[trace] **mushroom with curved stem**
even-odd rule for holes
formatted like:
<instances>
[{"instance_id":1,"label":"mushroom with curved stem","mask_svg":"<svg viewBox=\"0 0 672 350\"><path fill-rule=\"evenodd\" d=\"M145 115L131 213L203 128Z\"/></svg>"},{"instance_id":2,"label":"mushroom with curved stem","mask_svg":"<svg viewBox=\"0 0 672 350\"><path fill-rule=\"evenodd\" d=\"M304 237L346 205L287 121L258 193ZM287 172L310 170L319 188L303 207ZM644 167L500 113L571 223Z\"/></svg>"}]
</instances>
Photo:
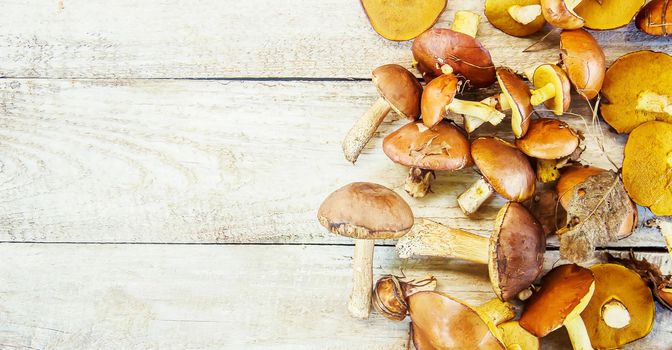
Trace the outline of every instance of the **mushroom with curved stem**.
<instances>
[{"instance_id":1,"label":"mushroom with curved stem","mask_svg":"<svg viewBox=\"0 0 672 350\"><path fill-rule=\"evenodd\" d=\"M372 74L372 81L378 90L380 97L351 128L342 142L342 148L346 159L354 164L361 152L372 137L391 109L398 114L410 120L416 120L420 114L420 100L422 92L422 87L414 75L404 68L394 63L377 67Z\"/></svg>"},{"instance_id":2,"label":"mushroom with curved stem","mask_svg":"<svg viewBox=\"0 0 672 350\"><path fill-rule=\"evenodd\" d=\"M538 221L529 212L525 207L518 203L510 202L500 209L495 222L495 228L489 238L458 229L451 228L427 219L418 219L409 233L398 241L396 248L400 258L427 256L460 259L488 265L491 284L496 295L503 300L512 300L521 291L531 285L541 272L545 247L545 236Z\"/></svg>"},{"instance_id":3,"label":"mushroom with curved stem","mask_svg":"<svg viewBox=\"0 0 672 350\"><path fill-rule=\"evenodd\" d=\"M563 115L569 108L571 100L570 82L565 72L556 65L548 64L544 64L537 67L534 71L532 80L535 87L531 92L531 96L530 101L532 105L537 106L543 103L556 115Z\"/></svg>"},{"instance_id":4,"label":"mushroom with curved stem","mask_svg":"<svg viewBox=\"0 0 672 350\"><path fill-rule=\"evenodd\" d=\"M520 37L528 36L540 30L546 22L541 12L540 0L486 0L484 12L488 20L493 26L507 34Z\"/></svg>"},{"instance_id":5,"label":"mushroom with curved stem","mask_svg":"<svg viewBox=\"0 0 672 350\"><path fill-rule=\"evenodd\" d=\"M548 23L555 27L565 29L577 29L583 27L585 23L584 19L577 14L574 10L583 0L541 0L542 14Z\"/></svg>"},{"instance_id":6,"label":"mushroom with curved stem","mask_svg":"<svg viewBox=\"0 0 672 350\"><path fill-rule=\"evenodd\" d=\"M560 35L560 52L562 67L578 93L586 99L590 100L596 97L602 88L605 77L606 67L606 59L603 51L593 36L588 32L582 29L575 30L563 30Z\"/></svg>"},{"instance_id":7,"label":"mushroom with curved stem","mask_svg":"<svg viewBox=\"0 0 672 350\"><path fill-rule=\"evenodd\" d=\"M434 176L434 171L456 171L471 166L473 162L470 152L470 143L462 130L447 121L443 120L432 128L428 128L421 122L411 122L388 135L383 141L383 151L394 162L410 168L404 187L407 193L413 197L424 197L430 190L431 181Z\"/></svg>"},{"instance_id":8,"label":"mushroom with curved stem","mask_svg":"<svg viewBox=\"0 0 672 350\"><path fill-rule=\"evenodd\" d=\"M413 213L407 203L395 192L381 185L363 182L356 182L345 186L332 193L324 200L319 209L317 216L320 223L332 233L355 239L355 250L353 258L353 287L348 306L351 316L362 319L368 318L370 309L373 279L373 267L374 239L393 239L401 237L409 231L414 222Z\"/></svg>"}]
</instances>

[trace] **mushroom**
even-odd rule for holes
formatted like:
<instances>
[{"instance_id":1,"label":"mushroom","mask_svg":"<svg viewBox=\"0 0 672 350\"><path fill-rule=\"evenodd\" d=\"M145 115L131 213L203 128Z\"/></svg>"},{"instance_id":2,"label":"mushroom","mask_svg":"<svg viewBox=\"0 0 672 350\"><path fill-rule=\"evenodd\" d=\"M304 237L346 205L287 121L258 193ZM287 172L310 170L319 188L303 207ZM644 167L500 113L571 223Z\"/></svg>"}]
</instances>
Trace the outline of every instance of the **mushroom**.
<instances>
[{"instance_id":1,"label":"mushroom","mask_svg":"<svg viewBox=\"0 0 672 350\"><path fill-rule=\"evenodd\" d=\"M528 159L523 153L510 143L494 137L480 137L472 142L471 154L475 164L482 174L480 179L458 197L457 201L460 207L466 215L473 214L495 191L506 199L516 202L521 202L531 198L535 190L535 175Z\"/></svg>"},{"instance_id":2,"label":"mushroom","mask_svg":"<svg viewBox=\"0 0 672 350\"><path fill-rule=\"evenodd\" d=\"M584 21L574 10L583 0L541 0L542 14L548 23L555 27L565 29L577 29L584 26Z\"/></svg>"},{"instance_id":3,"label":"mushroom","mask_svg":"<svg viewBox=\"0 0 672 350\"><path fill-rule=\"evenodd\" d=\"M667 0L653 0L646 5L638 14L635 21L638 29L643 32L650 35L661 36L672 34L672 4Z\"/></svg>"},{"instance_id":4,"label":"mushroom","mask_svg":"<svg viewBox=\"0 0 672 350\"><path fill-rule=\"evenodd\" d=\"M420 102L422 91L422 87L414 75L401 66L394 64L388 64L376 68L372 74L372 80L379 93L380 97L351 128L341 144L346 159L354 164L362 150L373 136L377 129L392 108L399 115L412 121L417 119L420 114Z\"/></svg>"},{"instance_id":5,"label":"mushroom","mask_svg":"<svg viewBox=\"0 0 672 350\"><path fill-rule=\"evenodd\" d=\"M430 189L431 181L434 176L434 171L456 171L471 166L473 162L470 152L470 144L463 132L457 127L444 120L432 128L428 128L421 122L412 122L405 125L388 135L383 141L383 151L394 162L411 168L404 187L407 193L413 197L424 197Z\"/></svg>"},{"instance_id":6,"label":"mushroom","mask_svg":"<svg viewBox=\"0 0 672 350\"><path fill-rule=\"evenodd\" d=\"M592 349L588 334L580 314L587 306L595 290L595 281L591 271L575 264L566 264L555 267L542 278L540 287L526 303L519 322L521 326L532 334L540 338L563 326L566 328L574 350L583 350Z\"/></svg>"},{"instance_id":7,"label":"mushroom","mask_svg":"<svg viewBox=\"0 0 672 350\"><path fill-rule=\"evenodd\" d=\"M498 325L500 336L507 350L539 350L541 345L540 343L540 339L531 334L520 326L518 321L509 321L502 324Z\"/></svg>"},{"instance_id":8,"label":"mushroom","mask_svg":"<svg viewBox=\"0 0 672 350\"><path fill-rule=\"evenodd\" d=\"M640 124L653 120L672 122L672 68L672 56L665 53L649 51L637 51L622 56L615 61L607 71L602 92L607 101L600 106L601 113L606 122L620 133L629 133Z\"/></svg>"},{"instance_id":9,"label":"mushroom","mask_svg":"<svg viewBox=\"0 0 672 350\"><path fill-rule=\"evenodd\" d=\"M593 347L597 349L613 349L620 348L624 345L644 337L651 332L654 323L655 307L650 289L637 273L621 265L615 264L599 264L590 267L595 279L595 291L585 310L581 313L587 332Z\"/></svg>"},{"instance_id":10,"label":"mushroom","mask_svg":"<svg viewBox=\"0 0 672 350\"><path fill-rule=\"evenodd\" d=\"M656 121L651 121L643 124L633 130L628 139L625 146L622 171L623 183L628 194L635 203L649 208L655 215L664 216L672 215L672 156L672 124Z\"/></svg>"},{"instance_id":11,"label":"mushroom","mask_svg":"<svg viewBox=\"0 0 672 350\"><path fill-rule=\"evenodd\" d=\"M490 23L495 27L505 33L513 36L524 37L532 34L540 30L546 22L541 13L541 9L540 0L486 0L485 5L485 15Z\"/></svg>"},{"instance_id":12,"label":"mushroom","mask_svg":"<svg viewBox=\"0 0 672 350\"><path fill-rule=\"evenodd\" d=\"M559 160L567 158L575 152L579 146L580 140L579 134L564 122L557 119L545 118L541 118L532 121L526 135L522 138L516 140L515 144L517 148L527 155L537 159L537 179L545 183L554 181L560 176L559 167Z\"/></svg>"},{"instance_id":13,"label":"mushroom","mask_svg":"<svg viewBox=\"0 0 672 350\"><path fill-rule=\"evenodd\" d=\"M437 284L437 280L433 276L429 275L421 279L409 279L404 276L384 275L376 283L373 290L372 303L377 312L387 318L394 321L401 321L406 318L408 311L408 305L407 298L416 293L422 291L435 291Z\"/></svg>"},{"instance_id":14,"label":"mushroom","mask_svg":"<svg viewBox=\"0 0 672 350\"><path fill-rule=\"evenodd\" d=\"M383 37L389 40L400 41L412 39L431 27L436 21L445 8L447 0L418 0L414 1L402 0L360 0L363 8L374 30Z\"/></svg>"},{"instance_id":15,"label":"mushroom","mask_svg":"<svg viewBox=\"0 0 672 350\"><path fill-rule=\"evenodd\" d=\"M417 37L413 42L412 49L414 59L417 63L417 68L427 82L445 73L453 73L465 79L469 85L478 88L487 87L495 81L495 69L490 54L475 37L478 28L479 18L477 14L466 11L457 11L451 29L441 28L432 28Z\"/></svg>"},{"instance_id":16,"label":"mushroom","mask_svg":"<svg viewBox=\"0 0 672 350\"><path fill-rule=\"evenodd\" d=\"M541 272L545 249L545 236L539 223L523 205L510 201L498 212L493 233L489 238L461 230L448 227L428 219L418 219L409 233L398 241L396 248L400 258L408 258L416 256L426 256L461 259L488 265L491 284L496 295L503 300L510 300L516 297L518 293L531 285Z\"/></svg>"},{"instance_id":17,"label":"mushroom","mask_svg":"<svg viewBox=\"0 0 672 350\"><path fill-rule=\"evenodd\" d=\"M358 318L368 318L370 308L373 279L372 263L374 250L374 239L396 239L407 233L413 225L414 220L412 210L403 199L393 191L381 185L363 182L356 182L347 185L330 194L320 206L317 216L320 223L331 232L343 236L355 239L355 250L353 258L353 287L348 306L351 316Z\"/></svg>"},{"instance_id":18,"label":"mushroom","mask_svg":"<svg viewBox=\"0 0 672 350\"><path fill-rule=\"evenodd\" d=\"M574 187L584 182L588 177L600 174L607 170L596 167L577 165L572 165L564 169L556 185L556 189L559 196L559 201L563 208L567 208L572 199Z\"/></svg>"},{"instance_id":19,"label":"mushroom","mask_svg":"<svg viewBox=\"0 0 672 350\"><path fill-rule=\"evenodd\" d=\"M567 76L563 70L557 66L552 64L544 64L537 67L534 71L532 79L535 89L531 91L531 96L530 101L532 105L536 106L543 103L556 115L562 116L569 108L571 100L570 84Z\"/></svg>"},{"instance_id":20,"label":"mushroom","mask_svg":"<svg viewBox=\"0 0 672 350\"><path fill-rule=\"evenodd\" d=\"M575 12L585 20L585 27L597 30L604 30L615 29L627 25L635 16L644 5L647 0L584 0L575 8Z\"/></svg>"},{"instance_id":21,"label":"mushroom","mask_svg":"<svg viewBox=\"0 0 672 350\"><path fill-rule=\"evenodd\" d=\"M497 336L498 331L496 325L512 319L515 315L510 304L495 299L475 308L444 293L423 291L408 297L412 331L412 338L415 348L419 350L441 349L446 350L479 349L488 349L507 350Z\"/></svg>"},{"instance_id":22,"label":"mushroom","mask_svg":"<svg viewBox=\"0 0 672 350\"><path fill-rule=\"evenodd\" d=\"M582 29L575 30L565 30L560 33L560 50L562 65L572 83L579 94L588 100L590 100L597 96L601 89L605 76L606 65L604 53L597 42L590 33Z\"/></svg>"}]
</instances>

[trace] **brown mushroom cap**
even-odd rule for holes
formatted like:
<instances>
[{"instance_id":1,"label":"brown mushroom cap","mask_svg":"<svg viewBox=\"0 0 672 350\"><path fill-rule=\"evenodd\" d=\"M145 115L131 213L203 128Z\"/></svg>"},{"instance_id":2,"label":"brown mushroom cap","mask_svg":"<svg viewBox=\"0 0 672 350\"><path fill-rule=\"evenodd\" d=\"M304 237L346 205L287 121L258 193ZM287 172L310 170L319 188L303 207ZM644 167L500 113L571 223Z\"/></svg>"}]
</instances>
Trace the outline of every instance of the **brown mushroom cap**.
<instances>
[{"instance_id":1,"label":"brown mushroom cap","mask_svg":"<svg viewBox=\"0 0 672 350\"><path fill-rule=\"evenodd\" d=\"M573 188L587 180L588 177L600 174L607 170L595 167L575 165L563 169L561 176L556 185L556 190L559 196L559 200L563 208L567 208L572 198L573 192Z\"/></svg>"},{"instance_id":2,"label":"brown mushroom cap","mask_svg":"<svg viewBox=\"0 0 672 350\"><path fill-rule=\"evenodd\" d=\"M533 21L525 25L518 22L512 18L508 11L509 8L516 5L521 6L536 5L540 4L540 0L486 0L484 12L489 22L495 27L505 33L513 36L524 37L532 34L540 30L546 22L543 16L539 16Z\"/></svg>"},{"instance_id":3,"label":"brown mushroom cap","mask_svg":"<svg viewBox=\"0 0 672 350\"><path fill-rule=\"evenodd\" d=\"M600 46L590 33L582 29L575 30L564 30L560 36L560 45L562 62L570 80L573 84L579 94L590 100L597 96L602 87L605 75L606 63L604 54Z\"/></svg>"},{"instance_id":4,"label":"brown mushroom cap","mask_svg":"<svg viewBox=\"0 0 672 350\"><path fill-rule=\"evenodd\" d=\"M321 205L318 211L318 221L333 233L340 235L357 239L392 239L400 237L407 233L415 222L412 211L408 204L395 192L384 186L372 183L362 182L356 182L347 185L330 194Z\"/></svg>"},{"instance_id":5,"label":"brown mushroom cap","mask_svg":"<svg viewBox=\"0 0 672 350\"><path fill-rule=\"evenodd\" d=\"M668 0L653 0L646 5L638 14L636 18L636 25L639 30L650 35L655 35L660 36L672 34L672 3Z\"/></svg>"},{"instance_id":6,"label":"brown mushroom cap","mask_svg":"<svg viewBox=\"0 0 672 350\"><path fill-rule=\"evenodd\" d=\"M527 157L514 146L507 142L495 137L480 137L472 142L472 155L474 162L479 169L485 179L488 181L495 191L510 201L519 202L529 199L534 194L536 177Z\"/></svg>"},{"instance_id":7,"label":"brown mushroom cap","mask_svg":"<svg viewBox=\"0 0 672 350\"><path fill-rule=\"evenodd\" d=\"M627 25L635 16L647 0L584 0L575 8L575 12L585 20L585 27L597 30L605 30L618 28Z\"/></svg>"},{"instance_id":8,"label":"brown mushroom cap","mask_svg":"<svg viewBox=\"0 0 672 350\"><path fill-rule=\"evenodd\" d=\"M384 0L360 0L363 8L374 30L383 37L389 40L399 41L410 40L428 29L434 24L445 7L447 0L428 0L416 1L398 0L394 1Z\"/></svg>"},{"instance_id":9,"label":"brown mushroom cap","mask_svg":"<svg viewBox=\"0 0 672 350\"><path fill-rule=\"evenodd\" d=\"M564 71L556 65L548 64L543 64L535 69L533 77L534 86L538 89L551 82L555 88L556 93L554 97L544 102L544 105L553 111L557 115L561 115L568 110L571 102L571 92L569 79Z\"/></svg>"},{"instance_id":10,"label":"brown mushroom cap","mask_svg":"<svg viewBox=\"0 0 672 350\"><path fill-rule=\"evenodd\" d=\"M428 127L432 127L444 119L445 112L445 107L450 104L453 100L458 88L458 79L452 74L444 74L434 79L426 85L422 94L421 105L421 111L423 123Z\"/></svg>"},{"instance_id":11,"label":"brown mushroom cap","mask_svg":"<svg viewBox=\"0 0 672 350\"><path fill-rule=\"evenodd\" d=\"M413 56L418 63L417 67L427 81L442 75L441 66L448 64L452 67L455 74L463 76L472 87L479 88L486 87L495 82L495 69L490 54L481 44L478 40L468 35L445 28L433 28L418 36L414 41L412 47Z\"/></svg>"},{"instance_id":12,"label":"brown mushroom cap","mask_svg":"<svg viewBox=\"0 0 672 350\"><path fill-rule=\"evenodd\" d=\"M542 271L546 244L545 235L539 222L523 205L515 202L508 202L499 212L495 221L495 229L490 238L490 252L489 275L496 295L503 300L510 300L516 297L518 293L532 284Z\"/></svg>"},{"instance_id":13,"label":"brown mushroom cap","mask_svg":"<svg viewBox=\"0 0 672 350\"><path fill-rule=\"evenodd\" d=\"M594 277L590 270L574 264L558 265L541 279L541 288L527 301L519 322L522 327L537 337L543 337L563 325L566 318L574 313L577 307L593 292L594 284Z\"/></svg>"},{"instance_id":14,"label":"brown mushroom cap","mask_svg":"<svg viewBox=\"0 0 672 350\"><path fill-rule=\"evenodd\" d=\"M527 131L533 110L533 106L530 102L530 92L528 86L521 78L508 68L498 68L496 74L500 87L512 110L512 129L516 137L522 137Z\"/></svg>"},{"instance_id":15,"label":"brown mushroom cap","mask_svg":"<svg viewBox=\"0 0 672 350\"><path fill-rule=\"evenodd\" d=\"M422 87L416 77L410 72L402 66L395 64L388 64L376 68L372 73L372 80L379 93L390 105L396 113L410 120L414 120L418 118L420 114L420 101L422 93Z\"/></svg>"},{"instance_id":16,"label":"brown mushroom cap","mask_svg":"<svg viewBox=\"0 0 672 350\"><path fill-rule=\"evenodd\" d=\"M584 23L584 20L572 10L568 8L564 0L541 0L542 14L548 23L555 27L565 29L577 29L583 27Z\"/></svg>"},{"instance_id":17,"label":"brown mushroom cap","mask_svg":"<svg viewBox=\"0 0 672 350\"><path fill-rule=\"evenodd\" d=\"M539 159L559 159L568 156L574 152L578 146L580 141L579 136L571 127L564 122L557 119L545 118L539 118L531 121L527 134L522 138L516 140L515 144L522 152L531 157Z\"/></svg>"}]
</instances>

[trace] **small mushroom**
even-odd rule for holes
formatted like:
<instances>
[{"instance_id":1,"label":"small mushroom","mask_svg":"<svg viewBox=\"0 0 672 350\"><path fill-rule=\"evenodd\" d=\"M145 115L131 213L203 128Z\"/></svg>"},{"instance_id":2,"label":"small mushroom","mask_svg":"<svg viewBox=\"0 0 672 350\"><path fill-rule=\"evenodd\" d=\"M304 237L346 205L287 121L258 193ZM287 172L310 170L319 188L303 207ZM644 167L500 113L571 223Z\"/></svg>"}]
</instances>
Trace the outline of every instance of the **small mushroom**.
<instances>
[{"instance_id":1,"label":"small mushroom","mask_svg":"<svg viewBox=\"0 0 672 350\"><path fill-rule=\"evenodd\" d=\"M394 64L388 64L376 68L372 74L372 80L379 93L380 97L351 128L341 144L346 159L354 164L362 150L373 136L377 129L392 108L399 115L412 121L417 119L420 114L420 102L422 91L422 87L414 75L401 66Z\"/></svg>"},{"instance_id":2,"label":"small mushroom","mask_svg":"<svg viewBox=\"0 0 672 350\"><path fill-rule=\"evenodd\" d=\"M595 279L595 291L589 303L581 315L593 347L597 349L613 349L620 348L624 345L644 337L651 332L654 323L655 307L650 289L637 273L621 265L615 264L600 264L590 267Z\"/></svg>"},{"instance_id":3,"label":"small mushroom","mask_svg":"<svg viewBox=\"0 0 672 350\"><path fill-rule=\"evenodd\" d=\"M596 30L606 30L615 29L627 25L635 16L644 5L647 0L584 0L575 8L575 12L585 20L585 27Z\"/></svg>"},{"instance_id":4,"label":"small mushroom","mask_svg":"<svg viewBox=\"0 0 672 350\"><path fill-rule=\"evenodd\" d=\"M509 321L498 326L498 327L501 338L506 347L507 350L539 350L541 345L540 339L530 333L520 326L518 321Z\"/></svg>"},{"instance_id":5,"label":"small mushroom","mask_svg":"<svg viewBox=\"0 0 672 350\"><path fill-rule=\"evenodd\" d=\"M592 348L588 334L580 314L587 306L595 290L595 281L591 271L575 264L568 264L555 267L541 279L541 288L527 301L519 322L521 326L532 334L541 338L564 325L568 333L574 350L586 350Z\"/></svg>"},{"instance_id":6,"label":"small mushroom","mask_svg":"<svg viewBox=\"0 0 672 350\"><path fill-rule=\"evenodd\" d=\"M672 34L672 3L668 0L653 0L646 5L638 14L635 21L638 29L646 34L658 36L664 36Z\"/></svg>"},{"instance_id":7,"label":"small mushroom","mask_svg":"<svg viewBox=\"0 0 672 350\"><path fill-rule=\"evenodd\" d=\"M389 40L400 41L412 39L431 27L436 21L445 8L447 0L417 0L413 1L403 0L360 0L363 8L374 30L383 37Z\"/></svg>"},{"instance_id":8,"label":"small mushroom","mask_svg":"<svg viewBox=\"0 0 672 350\"><path fill-rule=\"evenodd\" d=\"M546 22L541 12L540 0L486 0L484 12L489 22L495 27L505 33L513 36L524 37L532 34L540 30Z\"/></svg>"},{"instance_id":9,"label":"small mushroom","mask_svg":"<svg viewBox=\"0 0 672 350\"><path fill-rule=\"evenodd\" d=\"M565 29L577 29L584 26L584 19L579 16L574 10L583 0L541 0L542 14L548 23L555 27Z\"/></svg>"},{"instance_id":10,"label":"small mushroom","mask_svg":"<svg viewBox=\"0 0 672 350\"><path fill-rule=\"evenodd\" d=\"M482 177L458 197L457 201L460 207L466 215L473 214L495 191L507 199L514 202L521 202L531 198L535 190L535 175L528 159L523 153L510 143L495 137L480 137L472 142L471 154L475 164L481 172Z\"/></svg>"},{"instance_id":11,"label":"small mushroom","mask_svg":"<svg viewBox=\"0 0 672 350\"><path fill-rule=\"evenodd\" d=\"M533 78L535 89L531 91L531 97L530 101L532 105L536 106L543 103L556 115L562 116L569 108L571 100L570 82L564 71L556 65L548 64L539 65L534 71Z\"/></svg>"},{"instance_id":12,"label":"small mushroom","mask_svg":"<svg viewBox=\"0 0 672 350\"><path fill-rule=\"evenodd\" d=\"M373 278L373 272L372 268L374 248L374 239L396 239L407 233L413 225L414 220L412 210L403 199L393 191L381 185L363 182L356 182L345 186L330 194L320 206L317 216L320 223L331 232L343 236L355 239L355 250L353 258L353 287L348 306L351 316L358 318L368 318L370 309Z\"/></svg>"},{"instance_id":13,"label":"small mushroom","mask_svg":"<svg viewBox=\"0 0 672 350\"><path fill-rule=\"evenodd\" d=\"M418 36L413 42L412 49L414 59L417 63L417 68L424 78L428 82L442 74L451 72L466 80L468 85L477 88L487 87L495 81L495 69L490 54L475 37L478 28L479 16L473 12L463 11L457 11L451 29L441 28L433 28Z\"/></svg>"},{"instance_id":14,"label":"small mushroom","mask_svg":"<svg viewBox=\"0 0 672 350\"><path fill-rule=\"evenodd\" d=\"M434 176L434 171L456 171L471 166L473 162L470 152L470 144L462 130L445 120L428 129L422 122L411 122L388 135L383 141L383 149L386 155L394 162L411 168L405 183L405 191L413 197L424 197L430 189L431 181Z\"/></svg>"},{"instance_id":15,"label":"small mushroom","mask_svg":"<svg viewBox=\"0 0 672 350\"><path fill-rule=\"evenodd\" d=\"M426 256L461 259L488 265L491 284L496 295L503 300L512 300L518 293L531 285L541 272L545 249L545 236L539 223L523 205L511 201L500 210L495 221L494 231L489 238L461 230L451 228L427 219L418 219L409 234L398 241L396 249L400 258L408 258L416 256Z\"/></svg>"},{"instance_id":16,"label":"small mushroom","mask_svg":"<svg viewBox=\"0 0 672 350\"><path fill-rule=\"evenodd\" d=\"M541 118L532 121L526 135L522 138L516 140L515 144L517 148L527 155L537 159L537 180L545 183L557 180L560 175L558 163L560 159L566 158L573 154L579 146L580 140L579 134L564 122L557 119L545 118Z\"/></svg>"},{"instance_id":17,"label":"small mushroom","mask_svg":"<svg viewBox=\"0 0 672 350\"><path fill-rule=\"evenodd\" d=\"M383 275L376 283L373 290L372 303L377 312L387 318L394 321L401 321L406 318L408 311L408 305L407 298L412 295L421 291L435 291L437 284L437 279L430 275L420 279L410 279L403 276L387 275Z\"/></svg>"},{"instance_id":18,"label":"small mushroom","mask_svg":"<svg viewBox=\"0 0 672 350\"><path fill-rule=\"evenodd\" d=\"M595 98L601 90L605 75L606 65L604 53L599 45L592 35L583 29L565 30L560 33L560 49L562 65L574 87L580 95L589 100Z\"/></svg>"}]
</instances>

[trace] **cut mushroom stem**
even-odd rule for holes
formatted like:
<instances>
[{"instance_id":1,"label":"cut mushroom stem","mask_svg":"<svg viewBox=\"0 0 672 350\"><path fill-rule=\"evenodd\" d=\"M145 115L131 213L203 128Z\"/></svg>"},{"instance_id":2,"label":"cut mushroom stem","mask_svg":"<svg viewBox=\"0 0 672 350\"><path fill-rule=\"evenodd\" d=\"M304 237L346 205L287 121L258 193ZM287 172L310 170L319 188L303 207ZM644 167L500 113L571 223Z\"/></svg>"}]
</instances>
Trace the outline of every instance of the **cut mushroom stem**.
<instances>
[{"instance_id":1,"label":"cut mushroom stem","mask_svg":"<svg viewBox=\"0 0 672 350\"><path fill-rule=\"evenodd\" d=\"M498 111L504 111L512 109L507 100L502 94L498 94L485 98L479 102L497 110ZM485 121L481 119L465 115L464 118L464 127L467 132L470 133L472 132L482 125Z\"/></svg>"},{"instance_id":2,"label":"cut mushroom stem","mask_svg":"<svg viewBox=\"0 0 672 350\"><path fill-rule=\"evenodd\" d=\"M540 182L545 183L551 182L557 180L560 176L560 172L557 166L558 161L554 159L537 159L536 163L537 169L537 178Z\"/></svg>"},{"instance_id":3,"label":"cut mushroom stem","mask_svg":"<svg viewBox=\"0 0 672 350\"><path fill-rule=\"evenodd\" d=\"M480 16L474 12L466 11L457 11L454 16L454 20L451 26L451 30L465 34L475 38L477 34L480 20Z\"/></svg>"},{"instance_id":4,"label":"cut mushroom stem","mask_svg":"<svg viewBox=\"0 0 672 350\"><path fill-rule=\"evenodd\" d=\"M587 330L583 321L580 315L574 316L565 320L564 325L567 331L570 338L571 343L574 350L593 350Z\"/></svg>"},{"instance_id":5,"label":"cut mushroom stem","mask_svg":"<svg viewBox=\"0 0 672 350\"><path fill-rule=\"evenodd\" d=\"M602 317L604 321L609 327L619 329L623 328L629 325L631 317L627 309L624 304L617 300L612 300L603 305L602 310Z\"/></svg>"},{"instance_id":6,"label":"cut mushroom stem","mask_svg":"<svg viewBox=\"0 0 672 350\"><path fill-rule=\"evenodd\" d=\"M380 97L351 128L342 143L342 148L346 159L351 162L355 163L362 150L373 136L375 132L386 116L391 111L391 106L384 97Z\"/></svg>"},{"instance_id":7,"label":"cut mushroom stem","mask_svg":"<svg viewBox=\"0 0 672 350\"><path fill-rule=\"evenodd\" d=\"M364 319L368 318L371 305L371 299L373 280L372 264L374 251L375 240L355 239L355 249L353 257L353 286L348 305L348 310L353 317Z\"/></svg>"},{"instance_id":8,"label":"cut mushroom stem","mask_svg":"<svg viewBox=\"0 0 672 350\"><path fill-rule=\"evenodd\" d=\"M526 25L532 22L538 17L542 14L541 5L537 4L532 5L525 5L527 6L514 5L508 8L507 11L512 18L517 22L523 25Z\"/></svg>"},{"instance_id":9,"label":"cut mushroom stem","mask_svg":"<svg viewBox=\"0 0 672 350\"><path fill-rule=\"evenodd\" d=\"M498 125L504 119L505 115L490 105L481 102L473 101L466 101L457 99L453 99L451 103L446 106L446 110L455 113L465 115L465 117L469 117L479 119L484 122L488 122L493 125Z\"/></svg>"},{"instance_id":10,"label":"cut mushroom stem","mask_svg":"<svg viewBox=\"0 0 672 350\"><path fill-rule=\"evenodd\" d=\"M509 303L496 298L491 300L474 308L475 311L483 318L487 317L494 325L498 325L502 323L506 322L514 318L516 314L513 310L513 306Z\"/></svg>"},{"instance_id":11,"label":"cut mushroom stem","mask_svg":"<svg viewBox=\"0 0 672 350\"><path fill-rule=\"evenodd\" d=\"M494 190L490 184L482 177L477 181L468 189L459 196L457 200L458 204L465 214L470 215L477 211L480 206L494 193Z\"/></svg>"},{"instance_id":12,"label":"cut mushroom stem","mask_svg":"<svg viewBox=\"0 0 672 350\"><path fill-rule=\"evenodd\" d=\"M425 196L429 191L431 186L431 182L435 175L432 170L427 170L414 167L409 169L409 174L405 181L404 189L409 195L415 198L421 198Z\"/></svg>"},{"instance_id":13,"label":"cut mushroom stem","mask_svg":"<svg viewBox=\"0 0 672 350\"><path fill-rule=\"evenodd\" d=\"M552 83L548 83L541 88L531 91L532 96L531 97L530 102L535 106L539 105L546 101L550 100L556 96L556 86Z\"/></svg>"},{"instance_id":14,"label":"cut mushroom stem","mask_svg":"<svg viewBox=\"0 0 672 350\"><path fill-rule=\"evenodd\" d=\"M657 113L664 113L672 116L672 96L661 95L649 90L640 93L638 97L636 109L642 111L652 112Z\"/></svg>"}]
</instances>

